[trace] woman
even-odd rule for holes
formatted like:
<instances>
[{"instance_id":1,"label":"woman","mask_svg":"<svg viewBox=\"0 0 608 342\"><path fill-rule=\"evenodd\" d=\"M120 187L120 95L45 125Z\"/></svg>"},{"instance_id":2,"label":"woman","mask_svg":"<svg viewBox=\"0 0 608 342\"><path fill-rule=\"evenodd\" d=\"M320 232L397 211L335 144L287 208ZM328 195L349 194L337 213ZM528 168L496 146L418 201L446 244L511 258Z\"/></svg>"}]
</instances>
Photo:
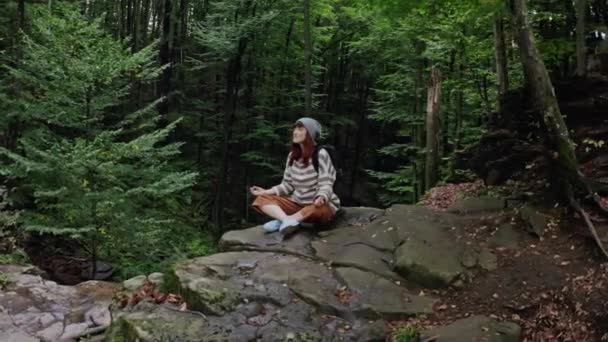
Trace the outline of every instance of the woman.
<instances>
[{"instance_id":1,"label":"woman","mask_svg":"<svg viewBox=\"0 0 608 342\"><path fill-rule=\"evenodd\" d=\"M318 150L318 171L314 168L312 159L316 149L316 141L319 137L321 132L321 126L319 122L311 118L306 117L297 120L293 127L291 151L288 156L282 182L268 190L257 186L251 187L250 191L256 198L252 205L256 210L275 219L268 222L262 226L266 232L280 231L284 236L289 235L297 230L301 222L317 224L326 224L333 218L340 207L340 200L333 191L333 187L336 177L336 173L329 153L324 149Z\"/></svg>"}]
</instances>

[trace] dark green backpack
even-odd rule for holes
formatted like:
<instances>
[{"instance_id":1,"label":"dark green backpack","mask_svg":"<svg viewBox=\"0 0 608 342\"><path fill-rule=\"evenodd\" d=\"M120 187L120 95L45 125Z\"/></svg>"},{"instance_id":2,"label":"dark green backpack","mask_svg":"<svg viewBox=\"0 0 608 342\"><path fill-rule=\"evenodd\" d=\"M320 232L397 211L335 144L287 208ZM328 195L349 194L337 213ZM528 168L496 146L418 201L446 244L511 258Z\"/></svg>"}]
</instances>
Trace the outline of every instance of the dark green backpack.
<instances>
[{"instance_id":1,"label":"dark green backpack","mask_svg":"<svg viewBox=\"0 0 608 342\"><path fill-rule=\"evenodd\" d=\"M319 151L324 148L328 153L334 167L336 171L336 183L341 177L343 172L342 172L339 154L336 149L333 145L317 145L313 153L312 160L314 168L318 173L319 165Z\"/></svg>"}]
</instances>

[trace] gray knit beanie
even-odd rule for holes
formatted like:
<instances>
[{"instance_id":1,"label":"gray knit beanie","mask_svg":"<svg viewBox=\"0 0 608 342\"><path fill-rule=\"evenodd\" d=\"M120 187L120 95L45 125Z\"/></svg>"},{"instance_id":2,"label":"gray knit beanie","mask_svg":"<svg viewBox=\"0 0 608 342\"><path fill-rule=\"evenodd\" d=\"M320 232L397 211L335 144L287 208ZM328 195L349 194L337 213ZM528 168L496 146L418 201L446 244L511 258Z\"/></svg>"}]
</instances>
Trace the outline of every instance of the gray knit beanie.
<instances>
[{"instance_id":1,"label":"gray knit beanie","mask_svg":"<svg viewBox=\"0 0 608 342\"><path fill-rule=\"evenodd\" d=\"M312 118L306 117L304 117L297 120L296 123L300 123L304 126L311 137L314 143L316 144L316 140L320 137L322 129L321 124L316 120Z\"/></svg>"}]
</instances>

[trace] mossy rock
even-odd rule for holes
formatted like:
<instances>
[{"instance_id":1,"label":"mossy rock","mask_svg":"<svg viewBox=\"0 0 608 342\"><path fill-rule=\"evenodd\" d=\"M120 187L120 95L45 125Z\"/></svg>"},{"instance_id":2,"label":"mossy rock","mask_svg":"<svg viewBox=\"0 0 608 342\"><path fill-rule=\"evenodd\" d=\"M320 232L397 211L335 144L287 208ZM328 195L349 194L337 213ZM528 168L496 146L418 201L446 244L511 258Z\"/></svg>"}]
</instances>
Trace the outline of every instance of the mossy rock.
<instances>
[{"instance_id":1,"label":"mossy rock","mask_svg":"<svg viewBox=\"0 0 608 342\"><path fill-rule=\"evenodd\" d=\"M163 287L170 292L174 292L180 294L187 303L191 309L205 313L220 316L232 311L240 301L240 297L237 289L229 288L226 287L227 283L215 279L207 278L202 275L199 277L194 278L192 273L185 270L186 265L179 264L175 266L173 271L165 277L166 282Z\"/></svg>"},{"instance_id":2,"label":"mossy rock","mask_svg":"<svg viewBox=\"0 0 608 342\"><path fill-rule=\"evenodd\" d=\"M167 309L162 307L148 308L142 309L140 306L139 311L122 315L111 325L106 335L105 342L165 342L169 341L176 342L210 342L235 341L238 339L230 328L226 328L217 324L210 324L201 316Z\"/></svg>"}]
</instances>

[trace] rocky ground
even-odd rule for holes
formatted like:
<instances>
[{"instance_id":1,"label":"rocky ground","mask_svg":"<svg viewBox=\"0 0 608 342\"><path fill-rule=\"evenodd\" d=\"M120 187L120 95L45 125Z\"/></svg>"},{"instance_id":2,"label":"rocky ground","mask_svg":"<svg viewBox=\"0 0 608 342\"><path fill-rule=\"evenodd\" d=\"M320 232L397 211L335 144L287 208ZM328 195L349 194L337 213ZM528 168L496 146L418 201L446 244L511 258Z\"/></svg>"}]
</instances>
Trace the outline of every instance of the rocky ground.
<instances>
[{"instance_id":1,"label":"rocky ground","mask_svg":"<svg viewBox=\"0 0 608 342\"><path fill-rule=\"evenodd\" d=\"M30 266L0 265L0 341L7 342L60 341L73 341L86 335L98 333L106 329L109 325L111 320L109 306L115 294L120 288L119 284L95 281L84 282L76 286L65 286L46 279L46 275L36 267Z\"/></svg>"},{"instance_id":2,"label":"rocky ground","mask_svg":"<svg viewBox=\"0 0 608 342\"><path fill-rule=\"evenodd\" d=\"M127 295L117 297L112 309L113 322L104 339L111 341L415 341L404 339L406 335L428 341L598 341L608 339L608 284L606 265L597 257L593 244L578 234L578 221L557 221L559 208L541 209L500 198L480 195L460 200L457 192L480 188L479 184L459 188L447 187L426 197L426 206L395 205L385 210L369 208L347 208L331 229L319 232L303 231L287 239L276 233L267 235L258 227L225 233L220 242L224 252L183 262L164 278L163 290L175 295L162 294L155 285L163 282L158 275L142 276L125 282ZM105 297L91 290L91 286L64 287L18 269L2 271L8 278L0 296L0 304L7 323L0 329L2 341L26 336L32 340L71 340L67 334L79 324L81 336L106 328L107 322L92 321L90 310L108 306L109 297L116 289L104 291ZM35 297L42 292L62 294L58 296ZM96 310L99 317L110 313ZM96 284L93 289L108 288Z\"/></svg>"}]
</instances>

